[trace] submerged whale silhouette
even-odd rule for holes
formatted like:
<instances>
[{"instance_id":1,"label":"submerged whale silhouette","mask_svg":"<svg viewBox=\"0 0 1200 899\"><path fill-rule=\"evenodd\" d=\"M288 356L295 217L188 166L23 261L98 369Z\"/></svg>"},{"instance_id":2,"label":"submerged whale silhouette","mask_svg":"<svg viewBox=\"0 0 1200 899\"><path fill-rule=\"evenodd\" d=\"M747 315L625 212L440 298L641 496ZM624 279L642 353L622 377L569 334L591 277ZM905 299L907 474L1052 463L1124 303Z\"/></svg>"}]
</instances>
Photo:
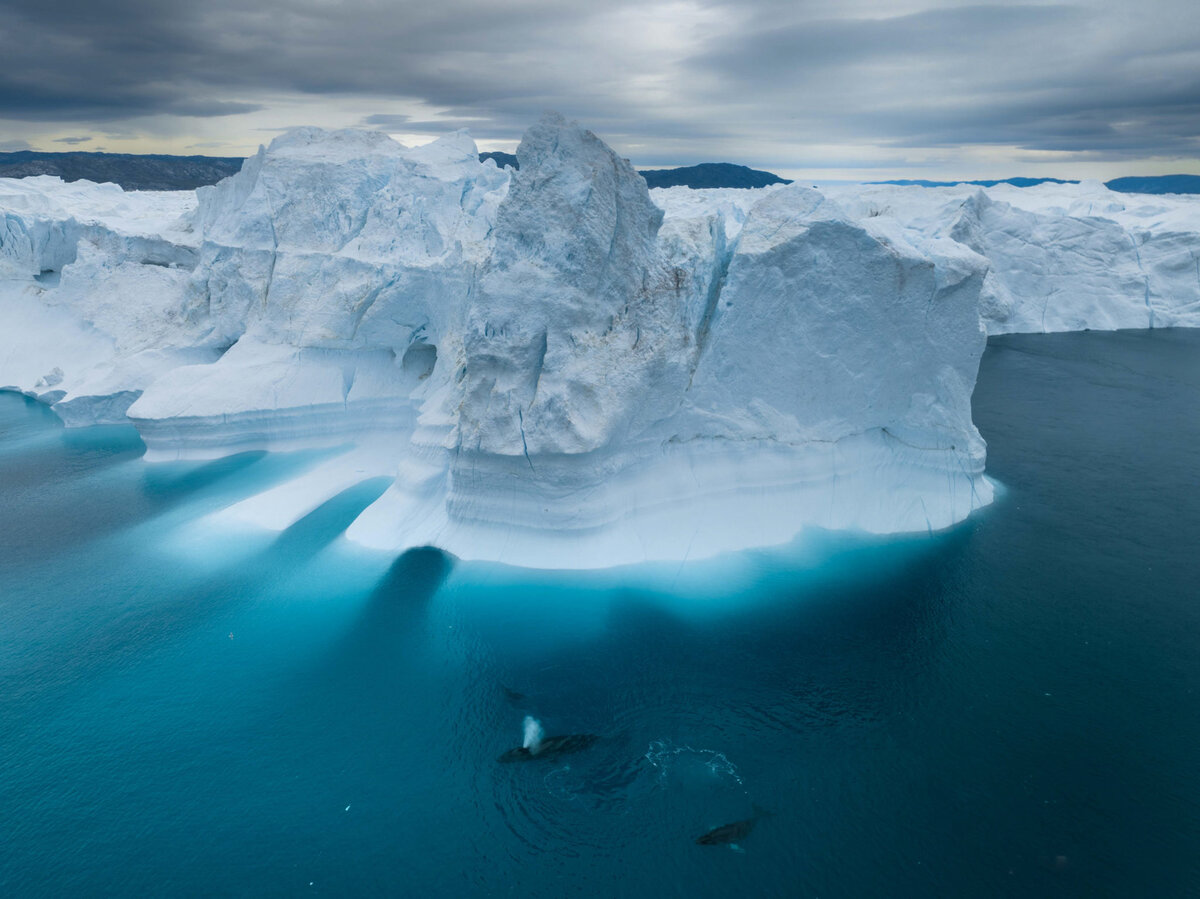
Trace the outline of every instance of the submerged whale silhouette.
<instances>
[{"instance_id":1,"label":"submerged whale silhouette","mask_svg":"<svg viewBox=\"0 0 1200 899\"><path fill-rule=\"evenodd\" d=\"M507 686L501 684L501 689L509 702L515 706L523 705L527 700L526 695Z\"/></svg>"},{"instance_id":2,"label":"submerged whale silhouette","mask_svg":"<svg viewBox=\"0 0 1200 899\"><path fill-rule=\"evenodd\" d=\"M701 845L712 845L735 844L740 840L746 837L755 827L759 819L773 815L773 813L754 804L753 815L749 818L740 820L716 827L696 839L695 843Z\"/></svg>"},{"instance_id":3,"label":"submerged whale silhouette","mask_svg":"<svg viewBox=\"0 0 1200 899\"><path fill-rule=\"evenodd\" d=\"M534 748L518 747L507 751L497 758L499 762L504 763L539 760L549 760L588 749L600 739L598 735L590 734L570 734L543 738Z\"/></svg>"}]
</instances>

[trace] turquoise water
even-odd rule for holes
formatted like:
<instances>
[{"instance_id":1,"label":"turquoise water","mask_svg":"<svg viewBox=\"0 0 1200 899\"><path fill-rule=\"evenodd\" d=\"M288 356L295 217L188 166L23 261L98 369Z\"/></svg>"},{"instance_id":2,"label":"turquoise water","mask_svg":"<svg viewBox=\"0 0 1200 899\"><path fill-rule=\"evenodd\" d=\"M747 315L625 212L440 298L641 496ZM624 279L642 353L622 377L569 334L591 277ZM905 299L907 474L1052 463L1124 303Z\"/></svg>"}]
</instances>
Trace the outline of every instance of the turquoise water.
<instances>
[{"instance_id":1,"label":"turquoise water","mask_svg":"<svg viewBox=\"0 0 1200 899\"><path fill-rule=\"evenodd\" d=\"M225 533L204 516L314 463L317 454L248 454L212 463L145 465L132 429L63 430L44 408L0 393L0 891L5 895L213 895L696 896L1194 895L1200 886L1200 331L994 338L984 359L974 407L1002 498L961 526L931 538L875 540L814 534L789 548L692 565L556 576L457 563L430 549L391 559L355 550L339 534L386 485L371 481L339 496L281 535ZM521 742L524 715L540 718L549 733L598 733L594 748L556 761L499 766L496 756ZM773 811L734 849L693 843L709 828L749 816L755 802Z\"/></svg>"}]
</instances>

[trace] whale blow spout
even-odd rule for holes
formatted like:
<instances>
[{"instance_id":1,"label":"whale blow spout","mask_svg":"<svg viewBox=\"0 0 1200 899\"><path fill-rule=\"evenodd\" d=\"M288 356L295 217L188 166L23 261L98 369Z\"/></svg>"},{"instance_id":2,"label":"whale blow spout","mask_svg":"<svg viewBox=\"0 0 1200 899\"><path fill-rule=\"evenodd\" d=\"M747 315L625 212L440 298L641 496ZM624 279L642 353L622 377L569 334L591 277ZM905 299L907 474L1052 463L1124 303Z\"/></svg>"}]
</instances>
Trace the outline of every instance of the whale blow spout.
<instances>
[{"instance_id":1,"label":"whale blow spout","mask_svg":"<svg viewBox=\"0 0 1200 899\"><path fill-rule=\"evenodd\" d=\"M544 731L541 722L531 716L524 717L524 737L523 748L529 751L530 755L535 755L539 753L542 747L542 743L544 736Z\"/></svg>"}]
</instances>

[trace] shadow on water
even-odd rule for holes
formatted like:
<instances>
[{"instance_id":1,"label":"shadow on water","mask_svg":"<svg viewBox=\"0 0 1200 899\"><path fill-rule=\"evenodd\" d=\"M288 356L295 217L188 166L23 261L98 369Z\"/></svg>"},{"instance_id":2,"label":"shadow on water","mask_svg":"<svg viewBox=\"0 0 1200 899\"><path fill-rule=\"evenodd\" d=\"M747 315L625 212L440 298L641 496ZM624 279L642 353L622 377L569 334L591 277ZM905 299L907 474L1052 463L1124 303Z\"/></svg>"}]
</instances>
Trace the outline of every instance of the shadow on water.
<instances>
[{"instance_id":1,"label":"shadow on water","mask_svg":"<svg viewBox=\"0 0 1200 899\"><path fill-rule=\"evenodd\" d=\"M531 611L515 604L510 614L495 622L479 638L482 652L492 661L494 685L487 691L502 721L513 729L496 738L506 740L519 730L521 712L544 718L546 726L555 732L593 731L614 737L627 708L637 704L644 688L680 665L694 666L699 643L696 626L665 605L657 595L622 587L607 598L578 601L601 601L606 605L594 633L563 641L531 619ZM622 660L614 674L614 659Z\"/></svg>"},{"instance_id":2,"label":"shadow on water","mask_svg":"<svg viewBox=\"0 0 1200 899\"><path fill-rule=\"evenodd\" d=\"M305 709L319 708L348 732L360 733L382 751L401 753L412 737L410 708L422 707L432 683L423 663L429 606L452 568L451 558L437 549L421 548L408 551L396 559L369 595L359 615L346 633L329 647L326 653L300 675L291 695L301 698Z\"/></svg>"},{"instance_id":3,"label":"shadow on water","mask_svg":"<svg viewBox=\"0 0 1200 899\"><path fill-rule=\"evenodd\" d=\"M921 698L947 651L958 596L951 583L973 539L968 528L935 538L935 547L921 540L851 549L841 559L839 577L798 576L791 587L777 583L774 598L753 597L718 612L691 611L681 599L623 587L601 600L607 605L598 628L575 643L527 637L519 605L480 637L479 653L489 660L497 683L490 709L480 710L517 734L521 714L534 714L551 730L597 732L635 759L660 740L692 745L740 759L754 756L765 733L810 741L815 733L877 730ZM747 788L770 789L779 785L759 782ZM717 732L713 721L725 722Z\"/></svg>"},{"instance_id":4,"label":"shadow on water","mask_svg":"<svg viewBox=\"0 0 1200 899\"><path fill-rule=\"evenodd\" d=\"M324 455L322 451L277 453L255 450L201 462L186 461L145 464L136 462L144 447L138 439L136 450L108 455L70 448L63 453L64 465L58 467L55 453L50 453L37 465L32 465L32 483L39 483L37 503L24 501L28 511L21 521L7 519L0 520L0 554L9 553L19 559L26 552L62 551L116 532L197 501L211 505L263 491L293 475ZM347 491L355 496L339 495L285 532L282 546L303 547L311 535L326 531L327 519L336 524L357 501L357 492L369 493L371 488L358 485ZM104 504L81 501L91 491L90 480L107 468L124 461L137 464L126 477L111 479L102 486L109 498ZM21 487L20 472L4 465L5 473L14 475L0 483L0 501ZM349 525L346 520L318 550ZM92 433L85 440L99 440Z\"/></svg>"},{"instance_id":5,"label":"shadow on water","mask_svg":"<svg viewBox=\"0 0 1200 899\"><path fill-rule=\"evenodd\" d=\"M266 451L249 451L199 463L179 462L161 462L148 465L143 476L143 494L149 502L159 507L172 505L182 502L194 494L209 488L228 478L240 473L267 457Z\"/></svg>"},{"instance_id":6,"label":"shadow on water","mask_svg":"<svg viewBox=\"0 0 1200 899\"><path fill-rule=\"evenodd\" d=\"M780 601L765 605L759 613L740 616L736 625L756 634L758 640L807 641L806 650L818 650L821 645L834 645L837 655L869 641L869 651L893 655L910 652L918 643L927 651L931 642L944 639L946 621L953 614L945 586L957 563L968 551L977 522L968 522L945 534L894 541L884 546L869 546L847 552L832 563L841 570L841 576L825 582L806 583L781 593Z\"/></svg>"},{"instance_id":7,"label":"shadow on water","mask_svg":"<svg viewBox=\"0 0 1200 899\"><path fill-rule=\"evenodd\" d=\"M386 488L386 479L372 479L342 491L289 528L261 552L240 562L237 566L173 593L156 584L138 584L107 602L105 618L91 621L87 635L87 653L81 653L72 641L44 645L36 654L27 655L8 677L30 687L22 697L7 697L25 703L35 694L51 694L80 679L92 678L146 655L227 612L231 607L247 602L276 586L274 580L282 571L285 578L339 537L358 514ZM229 469L235 471L256 461L252 459ZM214 478L212 471L198 480Z\"/></svg>"},{"instance_id":8,"label":"shadow on water","mask_svg":"<svg viewBox=\"0 0 1200 899\"><path fill-rule=\"evenodd\" d=\"M326 450L270 453L258 449L211 460L138 463L146 448L134 427L125 425L64 428L55 414L41 404L17 394L0 392L0 432L6 451L0 458L0 508L22 508L21 516L0 516L0 560L36 560L50 553L61 553L195 501L213 501L262 491L329 454ZM332 508L323 508L285 534L284 546L303 547L306 532L322 532L326 517L336 523L340 509L353 506L356 496L331 499ZM89 502L89 497L103 493L104 502ZM360 485L350 492L371 490Z\"/></svg>"},{"instance_id":9,"label":"shadow on water","mask_svg":"<svg viewBox=\"0 0 1200 899\"><path fill-rule=\"evenodd\" d=\"M85 477L126 461L139 458L146 448L132 426L100 426L77 430L57 428L45 423L39 423L40 436L46 438L25 445L24 449L5 454L3 463L6 485L10 487L31 487L39 491L65 480Z\"/></svg>"},{"instance_id":10,"label":"shadow on water","mask_svg":"<svg viewBox=\"0 0 1200 899\"><path fill-rule=\"evenodd\" d=\"M0 496L12 503L21 502L25 511L20 520L6 517L0 520L0 541L18 556L22 547L61 550L113 533L182 504L253 467L268 455L263 452L244 453L204 463L164 463L146 467L141 478L131 477L104 484L105 491L115 495L105 504L82 501L90 491L89 482L119 464L136 462L145 449L133 428L88 428L86 433L65 432L60 445L45 448L39 453L5 461ZM22 495L36 489L36 503Z\"/></svg>"},{"instance_id":11,"label":"shadow on water","mask_svg":"<svg viewBox=\"0 0 1200 899\"><path fill-rule=\"evenodd\" d=\"M367 479L343 491L285 529L252 564L272 566L285 562L303 562L330 544L346 530L368 505L374 502L386 489L392 479L385 477Z\"/></svg>"},{"instance_id":12,"label":"shadow on water","mask_svg":"<svg viewBox=\"0 0 1200 899\"><path fill-rule=\"evenodd\" d=\"M452 557L434 547L420 547L406 551L396 559L372 591L369 604L383 603L402 596L419 597L422 603L430 600L447 578L453 567Z\"/></svg>"},{"instance_id":13,"label":"shadow on water","mask_svg":"<svg viewBox=\"0 0 1200 899\"><path fill-rule=\"evenodd\" d=\"M145 449L133 428L97 428L86 434L62 432L54 440L39 444L34 451L6 456L0 464L0 505L6 508L21 508L21 516L0 516L0 555L19 559L29 550L39 555L47 551L77 544L136 522L150 512L137 494L131 491L119 503L90 503L80 500L88 481L123 463L135 461Z\"/></svg>"},{"instance_id":14,"label":"shadow on water","mask_svg":"<svg viewBox=\"0 0 1200 899\"><path fill-rule=\"evenodd\" d=\"M358 663L369 663L383 647L392 646L409 638L426 614L430 603L452 570L452 558L436 548L425 547L408 550L396 559L371 592L355 625L335 651L336 656Z\"/></svg>"},{"instance_id":15,"label":"shadow on water","mask_svg":"<svg viewBox=\"0 0 1200 899\"><path fill-rule=\"evenodd\" d=\"M403 649L416 647L431 603L453 567L452 557L437 549L426 547L408 550L395 559L367 597L358 615L347 631L331 645L323 658L317 661L303 678L311 680L299 692L326 695L331 691L343 700L364 699L368 694L358 688L364 680L373 684L376 691L388 684L387 675L410 666L409 654Z\"/></svg>"}]
</instances>

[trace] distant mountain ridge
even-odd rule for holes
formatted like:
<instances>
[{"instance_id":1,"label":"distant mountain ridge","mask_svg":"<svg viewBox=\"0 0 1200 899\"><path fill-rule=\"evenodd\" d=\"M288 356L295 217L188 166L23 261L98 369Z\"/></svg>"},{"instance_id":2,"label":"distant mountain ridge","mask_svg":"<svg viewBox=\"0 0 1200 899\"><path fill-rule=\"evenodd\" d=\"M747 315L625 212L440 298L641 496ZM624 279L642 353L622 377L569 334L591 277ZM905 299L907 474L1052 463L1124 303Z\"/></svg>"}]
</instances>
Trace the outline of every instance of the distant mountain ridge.
<instances>
[{"instance_id":1,"label":"distant mountain ridge","mask_svg":"<svg viewBox=\"0 0 1200 899\"><path fill-rule=\"evenodd\" d=\"M1106 183L1109 188L1116 191L1155 194L1173 193L1178 194L1200 194L1200 175L1182 174L1140 177L1134 176L1118 178Z\"/></svg>"},{"instance_id":2,"label":"distant mountain ridge","mask_svg":"<svg viewBox=\"0 0 1200 899\"><path fill-rule=\"evenodd\" d=\"M645 170L639 171L651 189L681 186L697 189L710 188L758 188L776 184L788 184L792 182L774 174L731 163L704 163L696 165L671 169ZM479 154L481 162L492 158L498 167L510 166L519 170L518 158L513 154L494 151Z\"/></svg>"},{"instance_id":3,"label":"distant mountain ridge","mask_svg":"<svg viewBox=\"0 0 1200 899\"><path fill-rule=\"evenodd\" d=\"M1177 174L1161 176L1130 176L1113 179L1105 183L1106 187L1116 192L1155 194L1200 194L1200 175ZM880 181L870 183L930 187L943 187L964 184L991 187L1001 184L1008 184L1018 187L1029 187L1044 183L1067 184L1076 184L1080 181L1049 178L1014 177L1005 179L948 181L936 181L916 179L904 179Z\"/></svg>"},{"instance_id":4,"label":"distant mountain ridge","mask_svg":"<svg viewBox=\"0 0 1200 899\"><path fill-rule=\"evenodd\" d=\"M1067 184L1077 184L1078 180L1066 180L1054 178L1043 178L1013 177L1013 178L982 180L940 181L917 179L901 179L869 182L875 184L888 184L904 186L939 187L955 186L965 184L987 187L993 187L1000 184L1008 184L1018 187L1029 187L1044 183Z\"/></svg>"},{"instance_id":5,"label":"distant mountain ridge","mask_svg":"<svg viewBox=\"0 0 1200 899\"><path fill-rule=\"evenodd\" d=\"M17 178L40 175L58 176L65 181L87 180L99 183L110 182L118 184L127 190L190 190L214 183L241 170L244 159L240 157L222 157L122 154L94 152L58 152L19 151L0 154L0 177Z\"/></svg>"},{"instance_id":6,"label":"distant mountain ridge","mask_svg":"<svg viewBox=\"0 0 1200 899\"><path fill-rule=\"evenodd\" d=\"M65 181L87 180L99 183L110 182L118 184L127 190L190 190L212 184L239 171L244 160L239 157L184 156L73 152L18 151L0 154L0 177L18 178L39 175L59 176ZM640 172L650 188L679 186L698 188L755 188L792 182L771 173L729 163L706 163L677 169L648 170ZM480 162L492 159L498 167L520 168L515 154L498 151L479 153Z\"/></svg>"},{"instance_id":7,"label":"distant mountain ridge","mask_svg":"<svg viewBox=\"0 0 1200 899\"><path fill-rule=\"evenodd\" d=\"M793 182L769 172L751 169L745 166L728 163L705 163L673 169L643 170L639 172L645 179L650 188L660 188L682 186L698 189L709 188L759 188L777 184L789 184Z\"/></svg>"},{"instance_id":8,"label":"distant mountain ridge","mask_svg":"<svg viewBox=\"0 0 1200 899\"><path fill-rule=\"evenodd\" d=\"M494 160L498 168L503 168L509 166L515 169L519 168L518 158L515 154L498 151L491 151L479 153L480 162L484 162L490 159Z\"/></svg>"},{"instance_id":9,"label":"distant mountain ridge","mask_svg":"<svg viewBox=\"0 0 1200 899\"><path fill-rule=\"evenodd\" d=\"M215 183L239 171L244 160L240 157L183 156L69 151L65 152L18 151L0 153L0 177L17 178L39 175L57 176L66 181L87 180L99 183L113 182L128 190L190 190ZM640 171L650 188L681 186L697 189L710 188L756 188L793 182L772 173L730 163L705 163L686 167ZM1107 188L1119 192L1157 194L1200 194L1200 175L1178 174L1165 176L1123 177L1106 182ZM871 183L932 187L966 184L988 187L1004 184L1025 188L1045 183L1072 184L1079 181L1050 178L1013 177L1001 179L946 181L915 179L886 180ZM478 154L481 162L492 159L498 167L519 168L517 157L510 153L490 151Z\"/></svg>"}]
</instances>

